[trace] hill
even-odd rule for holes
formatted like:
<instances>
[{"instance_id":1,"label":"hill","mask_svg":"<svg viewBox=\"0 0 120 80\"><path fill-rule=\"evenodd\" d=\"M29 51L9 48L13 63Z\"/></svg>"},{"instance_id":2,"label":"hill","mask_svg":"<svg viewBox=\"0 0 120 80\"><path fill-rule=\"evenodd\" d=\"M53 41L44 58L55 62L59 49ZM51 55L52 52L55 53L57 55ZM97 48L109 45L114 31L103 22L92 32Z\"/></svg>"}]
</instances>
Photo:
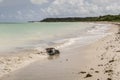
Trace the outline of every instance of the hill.
<instances>
[{"instance_id":1,"label":"hill","mask_svg":"<svg viewBox=\"0 0 120 80\"><path fill-rule=\"evenodd\" d=\"M79 17L74 17L60 18L47 18L40 21L41 22L73 22L86 21L118 21L116 22L120 21L120 14L118 15L108 15L96 17L83 17L85 18ZM39 22L38 20L37 22Z\"/></svg>"}]
</instances>

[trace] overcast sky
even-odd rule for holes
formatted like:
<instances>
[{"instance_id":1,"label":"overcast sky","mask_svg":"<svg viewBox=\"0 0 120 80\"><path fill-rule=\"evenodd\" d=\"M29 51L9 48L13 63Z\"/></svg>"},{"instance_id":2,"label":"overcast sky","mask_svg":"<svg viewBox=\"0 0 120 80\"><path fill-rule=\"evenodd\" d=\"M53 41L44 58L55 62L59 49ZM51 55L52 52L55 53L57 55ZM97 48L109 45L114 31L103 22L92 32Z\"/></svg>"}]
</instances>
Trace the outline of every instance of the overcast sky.
<instances>
[{"instance_id":1,"label":"overcast sky","mask_svg":"<svg viewBox=\"0 0 120 80\"><path fill-rule=\"evenodd\" d=\"M10 21L24 21L35 20L39 20L48 17L81 17L92 16L96 16L110 14L119 14L120 12L120 0L0 0L0 21L4 22L5 21L9 22Z\"/></svg>"}]
</instances>

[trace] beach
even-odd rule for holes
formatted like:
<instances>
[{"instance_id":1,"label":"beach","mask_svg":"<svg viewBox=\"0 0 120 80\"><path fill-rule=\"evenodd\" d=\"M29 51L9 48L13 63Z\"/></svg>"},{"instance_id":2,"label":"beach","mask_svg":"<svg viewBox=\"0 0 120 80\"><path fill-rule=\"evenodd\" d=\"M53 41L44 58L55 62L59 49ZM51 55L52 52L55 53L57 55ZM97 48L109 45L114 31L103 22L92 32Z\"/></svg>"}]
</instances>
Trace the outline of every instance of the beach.
<instances>
[{"instance_id":1,"label":"beach","mask_svg":"<svg viewBox=\"0 0 120 80\"><path fill-rule=\"evenodd\" d=\"M82 45L81 39L77 38L71 39L70 37L70 42L64 44L65 48L61 44L61 43L55 48L58 48L60 50L61 54L57 56L54 56L50 57L44 53L40 53L37 47L37 51L36 49L27 51L26 55L17 54L17 58L16 56L9 57L11 56L5 56L7 58L1 57L0 60L1 61L0 64L3 66L0 66L1 71L0 72L1 80L118 80L120 75L119 63L120 57L119 59L120 53L120 44L120 28L119 23L110 23L108 22L104 24L110 24L113 26L108 29L108 31L105 27L105 34L102 28L101 31L97 30L96 31L101 33L96 34L96 35L92 33L96 33L93 31L95 30L89 30L90 33L89 33L84 36L89 37L90 37L88 43L84 43L86 44L84 46L80 46ZM87 40L87 38L84 38L84 40ZM91 34L92 34L92 38L91 39ZM12 66L11 64L12 61ZM5 64L5 68L4 66Z\"/></svg>"}]
</instances>

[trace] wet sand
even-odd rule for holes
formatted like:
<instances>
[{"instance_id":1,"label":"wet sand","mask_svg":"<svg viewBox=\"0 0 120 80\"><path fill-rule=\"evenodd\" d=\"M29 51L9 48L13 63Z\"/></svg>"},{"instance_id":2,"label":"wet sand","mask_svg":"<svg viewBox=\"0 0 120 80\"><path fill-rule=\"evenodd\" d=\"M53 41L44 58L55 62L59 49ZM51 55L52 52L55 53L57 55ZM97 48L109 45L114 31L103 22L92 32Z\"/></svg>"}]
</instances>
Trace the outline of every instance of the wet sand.
<instances>
[{"instance_id":1,"label":"wet sand","mask_svg":"<svg viewBox=\"0 0 120 80\"><path fill-rule=\"evenodd\" d=\"M79 51L80 50L79 48L75 48L75 49L79 49L78 50L78 53L77 51L73 51L74 49L73 47L71 52L67 50L61 51L61 55L56 56L52 57L47 57L49 58L43 61L38 61L26 67L12 73L8 75L3 77L2 80L73 80L78 78L79 80L80 76L79 77L78 73L81 69L79 68L84 67L84 66L86 63L89 64L89 60L86 59L88 58L84 55L88 55L89 54L85 54L81 51ZM68 55L66 53L72 53ZM85 64L84 63L83 61L85 60ZM81 50L83 49L81 47L81 49ZM81 58L79 57L82 56ZM80 53L81 52L81 55ZM65 54L67 55L64 55Z\"/></svg>"},{"instance_id":2,"label":"wet sand","mask_svg":"<svg viewBox=\"0 0 120 80\"><path fill-rule=\"evenodd\" d=\"M1 80L119 80L120 76L120 63L119 65L120 57L120 27L117 23L117 25L114 25L110 31L113 33L94 43L84 47L77 46L72 46L72 48L64 49L65 50L60 50L61 52L61 54L57 56L51 57L49 57L43 61L40 60L40 61L35 62L30 65L4 76L4 77L1 78Z\"/></svg>"},{"instance_id":3,"label":"wet sand","mask_svg":"<svg viewBox=\"0 0 120 80\"><path fill-rule=\"evenodd\" d=\"M42 60L48 56L44 54L46 53L41 53L36 50L31 50L29 51L24 51L20 53L22 54L10 54L0 55L0 77L4 76L5 75L15 71L24 67L31 64L32 63L38 60Z\"/></svg>"}]
</instances>

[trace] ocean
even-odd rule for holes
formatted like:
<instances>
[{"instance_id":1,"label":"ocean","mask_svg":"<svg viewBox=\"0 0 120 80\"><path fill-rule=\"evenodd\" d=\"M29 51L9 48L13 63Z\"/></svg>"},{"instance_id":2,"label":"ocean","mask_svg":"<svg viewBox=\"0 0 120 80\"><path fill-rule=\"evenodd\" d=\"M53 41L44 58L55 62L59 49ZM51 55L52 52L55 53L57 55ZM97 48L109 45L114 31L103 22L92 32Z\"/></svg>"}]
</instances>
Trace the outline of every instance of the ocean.
<instances>
[{"instance_id":1,"label":"ocean","mask_svg":"<svg viewBox=\"0 0 120 80\"><path fill-rule=\"evenodd\" d=\"M86 45L103 37L108 34L107 31L110 27L112 25L104 24L93 23L77 22L55 22L49 23L45 22L39 23L13 23L9 24L1 23L0 26L0 54L5 54L11 52L9 53L16 51L14 52L19 53L19 51L22 51L31 49L35 49L40 51L42 49L49 47L53 47L61 49L62 48L70 48L71 45L80 44L80 46Z\"/></svg>"}]
</instances>

